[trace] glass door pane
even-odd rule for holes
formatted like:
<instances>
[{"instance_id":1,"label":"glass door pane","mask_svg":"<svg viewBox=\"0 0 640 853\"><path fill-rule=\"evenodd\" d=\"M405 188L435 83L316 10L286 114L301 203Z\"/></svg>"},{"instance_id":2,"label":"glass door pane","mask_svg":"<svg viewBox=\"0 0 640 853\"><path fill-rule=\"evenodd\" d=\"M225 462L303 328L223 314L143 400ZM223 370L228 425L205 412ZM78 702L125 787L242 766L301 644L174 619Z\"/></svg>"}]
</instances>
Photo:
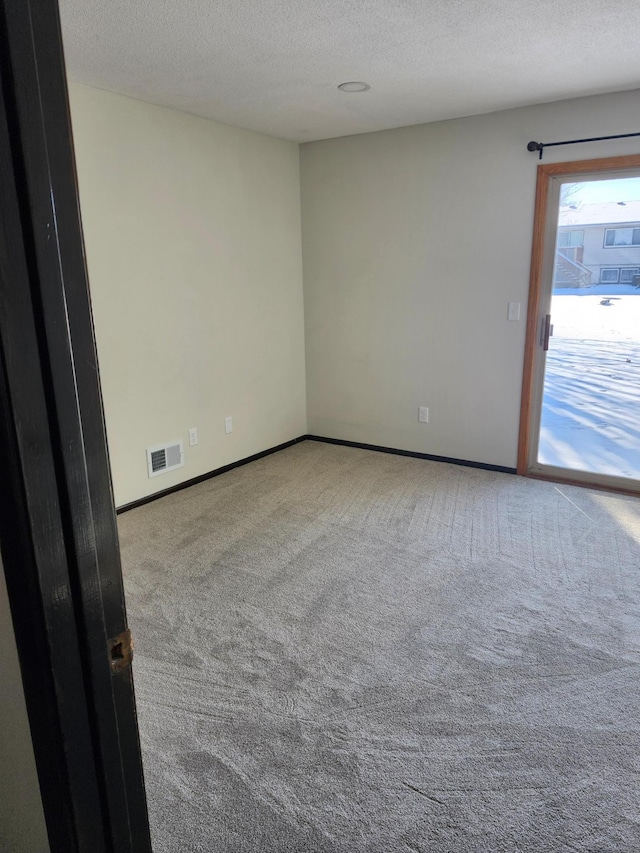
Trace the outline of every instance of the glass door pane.
<instances>
[{"instance_id":1,"label":"glass door pane","mask_svg":"<svg viewBox=\"0 0 640 853\"><path fill-rule=\"evenodd\" d=\"M640 177L562 183L557 216L550 323L537 460L538 464L571 470L640 480Z\"/></svg>"}]
</instances>

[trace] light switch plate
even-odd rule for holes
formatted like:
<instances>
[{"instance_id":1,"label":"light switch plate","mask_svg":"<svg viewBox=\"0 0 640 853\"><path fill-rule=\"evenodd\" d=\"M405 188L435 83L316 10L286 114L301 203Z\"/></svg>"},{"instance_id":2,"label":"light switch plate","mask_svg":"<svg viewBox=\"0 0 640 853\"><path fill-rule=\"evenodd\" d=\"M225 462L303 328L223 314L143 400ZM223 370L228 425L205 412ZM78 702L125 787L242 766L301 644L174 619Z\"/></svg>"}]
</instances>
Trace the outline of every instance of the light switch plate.
<instances>
[{"instance_id":1,"label":"light switch plate","mask_svg":"<svg viewBox=\"0 0 640 853\"><path fill-rule=\"evenodd\" d=\"M508 302L508 321L519 321L520 317L521 303L517 302Z\"/></svg>"}]
</instances>

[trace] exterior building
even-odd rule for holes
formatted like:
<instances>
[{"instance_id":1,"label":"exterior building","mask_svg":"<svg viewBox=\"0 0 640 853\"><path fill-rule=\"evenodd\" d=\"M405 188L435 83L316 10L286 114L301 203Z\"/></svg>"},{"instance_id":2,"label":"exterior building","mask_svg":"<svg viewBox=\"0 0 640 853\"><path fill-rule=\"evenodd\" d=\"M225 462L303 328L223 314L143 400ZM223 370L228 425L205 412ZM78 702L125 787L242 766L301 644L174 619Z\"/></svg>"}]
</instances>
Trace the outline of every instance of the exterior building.
<instances>
[{"instance_id":1,"label":"exterior building","mask_svg":"<svg viewBox=\"0 0 640 853\"><path fill-rule=\"evenodd\" d=\"M634 276L640 276L640 205L640 201L616 202L564 206L560 208L556 247L556 261L554 271L554 287L585 287L601 284L613 285L634 283Z\"/></svg>"}]
</instances>

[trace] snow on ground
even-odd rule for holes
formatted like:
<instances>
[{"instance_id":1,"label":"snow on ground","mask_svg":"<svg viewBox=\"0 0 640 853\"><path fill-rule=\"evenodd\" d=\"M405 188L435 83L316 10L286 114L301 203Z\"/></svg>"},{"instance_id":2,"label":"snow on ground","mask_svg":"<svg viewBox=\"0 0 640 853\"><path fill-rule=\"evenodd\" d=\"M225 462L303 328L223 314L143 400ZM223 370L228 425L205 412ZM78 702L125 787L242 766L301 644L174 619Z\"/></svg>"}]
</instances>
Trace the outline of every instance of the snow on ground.
<instances>
[{"instance_id":1,"label":"snow on ground","mask_svg":"<svg viewBox=\"0 0 640 853\"><path fill-rule=\"evenodd\" d=\"M581 290L554 290L551 313L554 332L548 352L538 459L541 463L566 468L640 479L640 291L630 286L619 286L614 289L607 285ZM612 304L606 307L600 304L603 295L612 296Z\"/></svg>"}]
</instances>

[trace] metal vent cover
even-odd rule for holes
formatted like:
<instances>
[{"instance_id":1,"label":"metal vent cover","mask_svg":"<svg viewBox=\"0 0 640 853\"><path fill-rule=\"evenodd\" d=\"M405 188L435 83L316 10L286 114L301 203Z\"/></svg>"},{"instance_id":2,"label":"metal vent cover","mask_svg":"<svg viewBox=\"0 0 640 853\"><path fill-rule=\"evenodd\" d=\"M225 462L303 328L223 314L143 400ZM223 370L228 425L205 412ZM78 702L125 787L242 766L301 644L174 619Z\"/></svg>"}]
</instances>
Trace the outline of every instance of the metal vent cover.
<instances>
[{"instance_id":1,"label":"metal vent cover","mask_svg":"<svg viewBox=\"0 0 640 853\"><path fill-rule=\"evenodd\" d=\"M180 440L152 447L146 449L147 456L148 476L154 477L180 467L184 466L184 459L183 442Z\"/></svg>"}]
</instances>

